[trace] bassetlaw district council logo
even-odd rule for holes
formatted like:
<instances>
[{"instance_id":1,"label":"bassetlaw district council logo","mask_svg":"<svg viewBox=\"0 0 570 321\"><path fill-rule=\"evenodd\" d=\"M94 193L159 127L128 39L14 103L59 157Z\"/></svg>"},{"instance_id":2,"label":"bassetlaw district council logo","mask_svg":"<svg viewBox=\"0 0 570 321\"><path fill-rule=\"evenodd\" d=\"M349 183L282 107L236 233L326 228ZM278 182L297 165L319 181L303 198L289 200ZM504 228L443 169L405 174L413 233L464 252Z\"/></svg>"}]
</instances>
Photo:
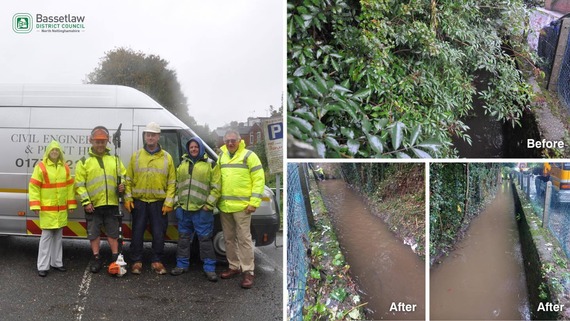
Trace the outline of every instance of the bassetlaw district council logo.
<instances>
[{"instance_id":1,"label":"bassetlaw district council logo","mask_svg":"<svg viewBox=\"0 0 570 321\"><path fill-rule=\"evenodd\" d=\"M31 15L27 13L18 13L13 16L12 23L12 25L14 32L19 33L29 33L32 31L33 25L33 20Z\"/></svg>"}]
</instances>

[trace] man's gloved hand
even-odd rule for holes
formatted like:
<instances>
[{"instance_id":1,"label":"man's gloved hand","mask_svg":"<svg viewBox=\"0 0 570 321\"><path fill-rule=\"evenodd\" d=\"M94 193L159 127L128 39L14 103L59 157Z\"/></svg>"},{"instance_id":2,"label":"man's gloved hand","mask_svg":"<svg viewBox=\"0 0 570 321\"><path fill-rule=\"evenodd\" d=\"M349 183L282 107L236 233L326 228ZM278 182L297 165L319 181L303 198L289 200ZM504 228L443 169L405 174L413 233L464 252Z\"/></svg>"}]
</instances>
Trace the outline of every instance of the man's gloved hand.
<instances>
[{"instance_id":1,"label":"man's gloved hand","mask_svg":"<svg viewBox=\"0 0 570 321\"><path fill-rule=\"evenodd\" d=\"M162 209L162 215L165 215L173 210L173 208L169 206L163 206Z\"/></svg>"},{"instance_id":2,"label":"man's gloved hand","mask_svg":"<svg viewBox=\"0 0 570 321\"><path fill-rule=\"evenodd\" d=\"M126 209L130 214L133 208L134 210L134 203L130 201L125 201L124 204L125 209Z\"/></svg>"}]
</instances>

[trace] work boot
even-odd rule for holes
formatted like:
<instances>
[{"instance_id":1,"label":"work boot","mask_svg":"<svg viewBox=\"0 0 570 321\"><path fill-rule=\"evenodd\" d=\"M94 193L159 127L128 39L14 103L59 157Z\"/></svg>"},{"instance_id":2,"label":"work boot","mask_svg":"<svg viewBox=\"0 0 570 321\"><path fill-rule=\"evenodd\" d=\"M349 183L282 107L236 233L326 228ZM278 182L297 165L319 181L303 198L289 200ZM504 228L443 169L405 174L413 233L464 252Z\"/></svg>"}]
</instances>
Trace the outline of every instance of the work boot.
<instances>
[{"instance_id":1,"label":"work boot","mask_svg":"<svg viewBox=\"0 0 570 321\"><path fill-rule=\"evenodd\" d=\"M253 285L254 275L248 272L244 272L246 273L243 273L243 278L241 283L240 284L241 287L245 289L250 289Z\"/></svg>"},{"instance_id":2,"label":"work boot","mask_svg":"<svg viewBox=\"0 0 570 321\"><path fill-rule=\"evenodd\" d=\"M92 259L92 263L90 265L90 271L93 273L97 273L101 270L102 266L102 261L100 255L94 255Z\"/></svg>"},{"instance_id":3,"label":"work boot","mask_svg":"<svg viewBox=\"0 0 570 321\"><path fill-rule=\"evenodd\" d=\"M131 273L133 274L140 275L142 271L142 262L135 262L132 267Z\"/></svg>"},{"instance_id":4,"label":"work boot","mask_svg":"<svg viewBox=\"0 0 570 321\"><path fill-rule=\"evenodd\" d=\"M54 266L50 266L51 268L60 272L65 272L68 270L63 266L58 267Z\"/></svg>"},{"instance_id":5,"label":"work boot","mask_svg":"<svg viewBox=\"0 0 570 321\"><path fill-rule=\"evenodd\" d=\"M212 282L217 282L218 278L216 273L214 272L204 272L208 280Z\"/></svg>"},{"instance_id":6,"label":"work boot","mask_svg":"<svg viewBox=\"0 0 570 321\"><path fill-rule=\"evenodd\" d=\"M167 272L165 268L161 262L153 262L151 266L152 266L152 268L157 274L162 275L167 274Z\"/></svg>"},{"instance_id":7,"label":"work boot","mask_svg":"<svg viewBox=\"0 0 570 321\"><path fill-rule=\"evenodd\" d=\"M235 269L228 268L228 269L221 273L220 277L223 279L228 279L233 277L241 273L240 269Z\"/></svg>"},{"instance_id":8,"label":"work boot","mask_svg":"<svg viewBox=\"0 0 570 321\"><path fill-rule=\"evenodd\" d=\"M188 271L188 268L176 267L172 269L170 273L171 275L176 276L180 275Z\"/></svg>"}]
</instances>

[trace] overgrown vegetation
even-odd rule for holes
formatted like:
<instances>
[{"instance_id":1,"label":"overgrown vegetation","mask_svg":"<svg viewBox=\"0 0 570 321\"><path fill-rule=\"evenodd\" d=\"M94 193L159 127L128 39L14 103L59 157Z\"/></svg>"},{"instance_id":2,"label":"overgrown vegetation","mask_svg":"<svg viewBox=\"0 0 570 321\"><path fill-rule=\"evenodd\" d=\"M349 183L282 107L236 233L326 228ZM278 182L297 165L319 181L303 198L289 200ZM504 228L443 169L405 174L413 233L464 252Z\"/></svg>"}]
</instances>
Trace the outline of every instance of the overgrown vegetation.
<instances>
[{"instance_id":1,"label":"overgrown vegetation","mask_svg":"<svg viewBox=\"0 0 570 321\"><path fill-rule=\"evenodd\" d=\"M389 227L405 244L410 246L417 255L423 258L425 257L425 201L424 164L416 164L354 163L350 164L344 163L340 165L345 180L355 189L368 200L372 212L383 219Z\"/></svg>"},{"instance_id":2,"label":"overgrown vegetation","mask_svg":"<svg viewBox=\"0 0 570 321\"><path fill-rule=\"evenodd\" d=\"M439 257L448 253L455 243L459 240L473 218L478 215L490 199L495 195L499 182L502 164L492 163L435 163L430 165L430 252L431 264L437 261Z\"/></svg>"},{"instance_id":3,"label":"overgrown vegetation","mask_svg":"<svg viewBox=\"0 0 570 321\"><path fill-rule=\"evenodd\" d=\"M532 93L530 86L523 81L512 56L530 61L528 51L520 37L523 33L527 14L522 0L493 1L489 0L360 0L289 0L287 20L287 100L288 132L299 140L312 144L321 157L452 157L456 155L451 139L454 135L470 142L466 126L461 119L470 115L474 96L481 98L486 112L501 121L517 125ZM490 80L483 88L474 88L479 74L485 74Z\"/></svg>"},{"instance_id":4,"label":"overgrown vegetation","mask_svg":"<svg viewBox=\"0 0 570 321\"><path fill-rule=\"evenodd\" d=\"M310 192L314 210L315 227L309 233L310 248L308 276L307 276L305 298L303 309L303 320L360 320L364 318L363 307L366 303L361 302L361 298L357 293L356 285L350 275L349 271L350 267L346 262L342 253L335 233L331 223L326 214L326 210L317 187Z\"/></svg>"}]
</instances>

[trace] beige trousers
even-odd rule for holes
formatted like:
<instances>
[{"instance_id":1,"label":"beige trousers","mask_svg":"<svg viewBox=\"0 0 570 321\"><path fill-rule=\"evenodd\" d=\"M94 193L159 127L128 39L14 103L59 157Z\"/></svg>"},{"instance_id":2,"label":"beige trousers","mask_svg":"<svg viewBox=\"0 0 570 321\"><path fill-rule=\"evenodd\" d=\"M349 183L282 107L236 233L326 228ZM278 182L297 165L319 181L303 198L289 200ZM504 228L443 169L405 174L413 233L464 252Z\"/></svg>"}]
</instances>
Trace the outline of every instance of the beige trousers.
<instances>
[{"instance_id":1,"label":"beige trousers","mask_svg":"<svg viewBox=\"0 0 570 321\"><path fill-rule=\"evenodd\" d=\"M239 212L233 213L220 213L221 217L220 216L226 248L226 255L230 268L235 270L241 268L242 272L248 272L253 274L254 270L254 251L252 238L250 229L251 219L251 214L247 214L243 211Z\"/></svg>"}]
</instances>

